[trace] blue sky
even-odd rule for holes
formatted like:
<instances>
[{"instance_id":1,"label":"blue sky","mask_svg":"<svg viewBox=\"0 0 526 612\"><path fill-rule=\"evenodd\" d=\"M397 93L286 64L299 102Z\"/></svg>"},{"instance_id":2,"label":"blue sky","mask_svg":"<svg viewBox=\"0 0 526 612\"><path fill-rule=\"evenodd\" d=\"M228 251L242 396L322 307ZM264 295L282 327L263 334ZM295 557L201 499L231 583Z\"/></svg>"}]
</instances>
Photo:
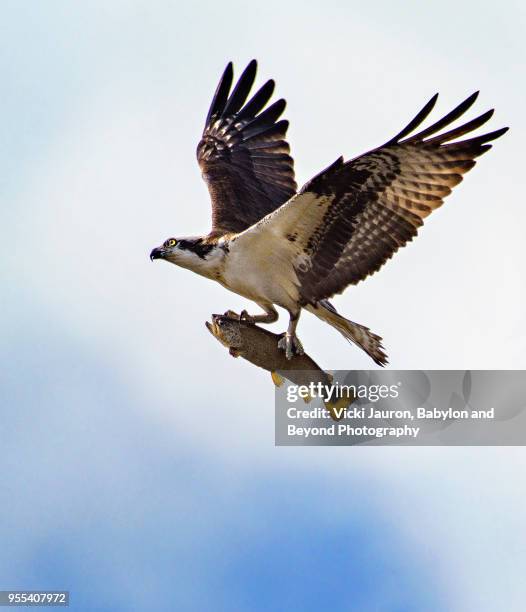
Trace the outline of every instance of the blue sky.
<instances>
[{"instance_id":1,"label":"blue sky","mask_svg":"<svg viewBox=\"0 0 526 612\"><path fill-rule=\"evenodd\" d=\"M3 45L0 64L3 79L0 196L2 315L0 319L0 492L0 588L70 589L73 610L315 610L404 611L523 610L525 453L515 448L274 448L273 387L267 374L230 357L203 327L211 312L250 307L244 300L184 271L148 261L149 250L169 236L207 231L210 209L193 155L211 96L224 65L232 58L238 71L254 56L260 61L259 79L276 78L278 95L287 97L290 140L300 185L341 154L351 158L396 134L436 90L442 92L437 113L447 110L478 88L482 92L474 112L497 108L491 127L512 127L427 224L419 237L373 278L336 299L340 310L384 336L393 369L526 368L523 229L525 214L517 184L522 176L524 9L512 1L482 8L476 3L263 3L250 7L233 1L181 7L179 2L3 3L0 9ZM322 365L335 369L371 367L368 359L315 319L303 317L299 330L303 343Z\"/></svg>"}]
</instances>

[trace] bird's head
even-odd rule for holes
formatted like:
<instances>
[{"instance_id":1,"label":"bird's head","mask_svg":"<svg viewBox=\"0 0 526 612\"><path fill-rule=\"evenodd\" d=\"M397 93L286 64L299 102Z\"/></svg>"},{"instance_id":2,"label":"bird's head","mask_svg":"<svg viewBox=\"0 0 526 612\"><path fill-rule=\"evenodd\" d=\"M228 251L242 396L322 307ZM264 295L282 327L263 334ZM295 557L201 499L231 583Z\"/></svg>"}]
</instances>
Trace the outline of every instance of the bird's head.
<instances>
[{"instance_id":1,"label":"bird's head","mask_svg":"<svg viewBox=\"0 0 526 612\"><path fill-rule=\"evenodd\" d=\"M173 238L166 239L162 246L154 248L150 254L150 260L162 259L174 264L194 271L200 273L205 273L215 259L214 255L218 252L218 248L217 244L208 242L202 237Z\"/></svg>"}]
</instances>

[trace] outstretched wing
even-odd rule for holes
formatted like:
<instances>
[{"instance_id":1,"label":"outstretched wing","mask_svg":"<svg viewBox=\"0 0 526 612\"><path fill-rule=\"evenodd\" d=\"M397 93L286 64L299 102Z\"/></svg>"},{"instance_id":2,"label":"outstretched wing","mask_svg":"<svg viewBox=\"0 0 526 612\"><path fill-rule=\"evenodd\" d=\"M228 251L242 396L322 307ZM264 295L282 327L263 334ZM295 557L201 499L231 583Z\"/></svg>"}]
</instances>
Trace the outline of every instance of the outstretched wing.
<instances>
[{"instance_id":1,"label":"outstretched wing","mask_svg":"<svg viewBox=\"0 0 526 612\"><path fill-rule=\"evenodd\" d=\"M274 80L268 80L245 105L256 76L257 62L252 60L242 74L232 92L230 93L233 77L232 63L228 64L217 87L207 118L202 138L197 147L197 157L204 179L208 186L212 204L212 233L241 232L280 206L296 193L296 184L294 178L293 160L289 154L289 146L285 139L288 123L285 119L278 121L286 106L285 99L279 99L263 111L274 90Z\"/></svg>"},{"instance_id":2,"label":"outstretched wing","mask_svg":"<svg viewBox=\"0 0 526 612\"><path fill-rule=\"evenodd\" d=\"M342 157L306 184L294 198L246 232L248 239L273 241L271 248L278 248L278 241L286 245L287 257L292 259L297 277L300 295L304 303L313 303L341 292L350 284L355 284L376 271L400 248L415 236L425 217L442 204L443 200L462 179L462 175L474 166L476 158L491 148L487 143L501 136L507 128L458 142L449 142L483 125L493 114L492 110L456 128L439 135L434 135L461 116L475 101L478 91L440 120L416 135L409 136L429 114L438 96L433 97L411 122L396 136L384 145L351 161L344 162Z\"/></svg>"}]
</instances>

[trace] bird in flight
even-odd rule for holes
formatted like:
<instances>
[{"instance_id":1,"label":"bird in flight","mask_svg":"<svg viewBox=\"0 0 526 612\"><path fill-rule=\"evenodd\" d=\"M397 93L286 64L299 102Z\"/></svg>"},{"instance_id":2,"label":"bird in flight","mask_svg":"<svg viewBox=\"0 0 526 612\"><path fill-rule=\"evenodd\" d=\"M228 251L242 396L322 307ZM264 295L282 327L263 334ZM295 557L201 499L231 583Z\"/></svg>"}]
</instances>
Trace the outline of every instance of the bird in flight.
<instances>
[{"instance_id":1,"label":"bird in flight","mask_svg":"<svg viewBox=\"0 0 526 612\"><path fill-rule=\"evenodd\" d=\"M328 299L377 271L397 250L415 237L425 218L443 203L443 199L475 164L475 159L491 148L490 142L506 132L508 127L463 140L458 139L486 123L493 114L492 110L447 131L442 131L466 112L477 99L477 91L445 116L428 127L415 133L434 107L438 94L431 99L405 128L383 145L348 161L341 157L297 190L292 159L286 137L288 122L280 118L287 104L282 98L267 106L276 84L270 79L247 101L256 76L257 64L254 59L248 65L233 88L233 65L228 64L219 82L208 113L202 137L197 148L197 159L210 194L212 209L212 228L208 235L167 239L162 246L152 249L150 259L162 259L197 273L258 304L264 313L251 315L244 311L238 316L251 323L274 323L279 317L275 305L287 310L290 316L287 331L278 342L288 358L304 351L295 331L302 311L307 310L336 329L346 338L360 347L380 366L388 362L380 338L366 327L350 321L338 313Z\"/></svg>"}]
</instances>

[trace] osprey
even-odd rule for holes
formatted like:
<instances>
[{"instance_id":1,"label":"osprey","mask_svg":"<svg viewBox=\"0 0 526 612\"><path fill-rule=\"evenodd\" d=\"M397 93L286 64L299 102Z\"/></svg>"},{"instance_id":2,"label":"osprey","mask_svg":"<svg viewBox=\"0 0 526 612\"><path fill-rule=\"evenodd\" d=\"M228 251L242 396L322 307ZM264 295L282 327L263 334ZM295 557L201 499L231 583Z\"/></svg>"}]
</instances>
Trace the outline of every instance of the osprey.
<instances>
[{"instance_id":1,"label":"osprey","mask_svg":"<svg viewBox=\"0 0 526 612\"><path fill-rule=\"evenodd\" d=\"M289 146L285 139L289 122L279 119L285 108L285 99L278 100L265 109L274 89L274 80L269 80L246 102L256 76L257 64L254 59L247 66L232 91L233 63L228 64L219 82L208 113L202 138L197 147L197 159L210 193L212 208L212 229L207 236L170 238L151 252L150 259L162 259L195 272L258 304L264 314L250 315L244 310L239 317L253 323L271 323L279 319L275 304L287 310L290 317L288 328L278 343L288 358L303 351L295 330L303 308L309 311L338 330L346 338L359 346L380 366L388 362L378 335L340 315L328 300L333 296L377 271L397 250L415 237L425 218L443 203L443 199L475 164L474 159L491 148L490 142L506 132L506 128L463 140L456 140L484 124L493 115L493 109L447 132L441 131L464 114L477 99L477 91L444 117L420 132L413 134L435 106L437 93L407 126L385 144L349 161L341 157L309 181L298 192Z\"/></svg>"}]
</instances>

